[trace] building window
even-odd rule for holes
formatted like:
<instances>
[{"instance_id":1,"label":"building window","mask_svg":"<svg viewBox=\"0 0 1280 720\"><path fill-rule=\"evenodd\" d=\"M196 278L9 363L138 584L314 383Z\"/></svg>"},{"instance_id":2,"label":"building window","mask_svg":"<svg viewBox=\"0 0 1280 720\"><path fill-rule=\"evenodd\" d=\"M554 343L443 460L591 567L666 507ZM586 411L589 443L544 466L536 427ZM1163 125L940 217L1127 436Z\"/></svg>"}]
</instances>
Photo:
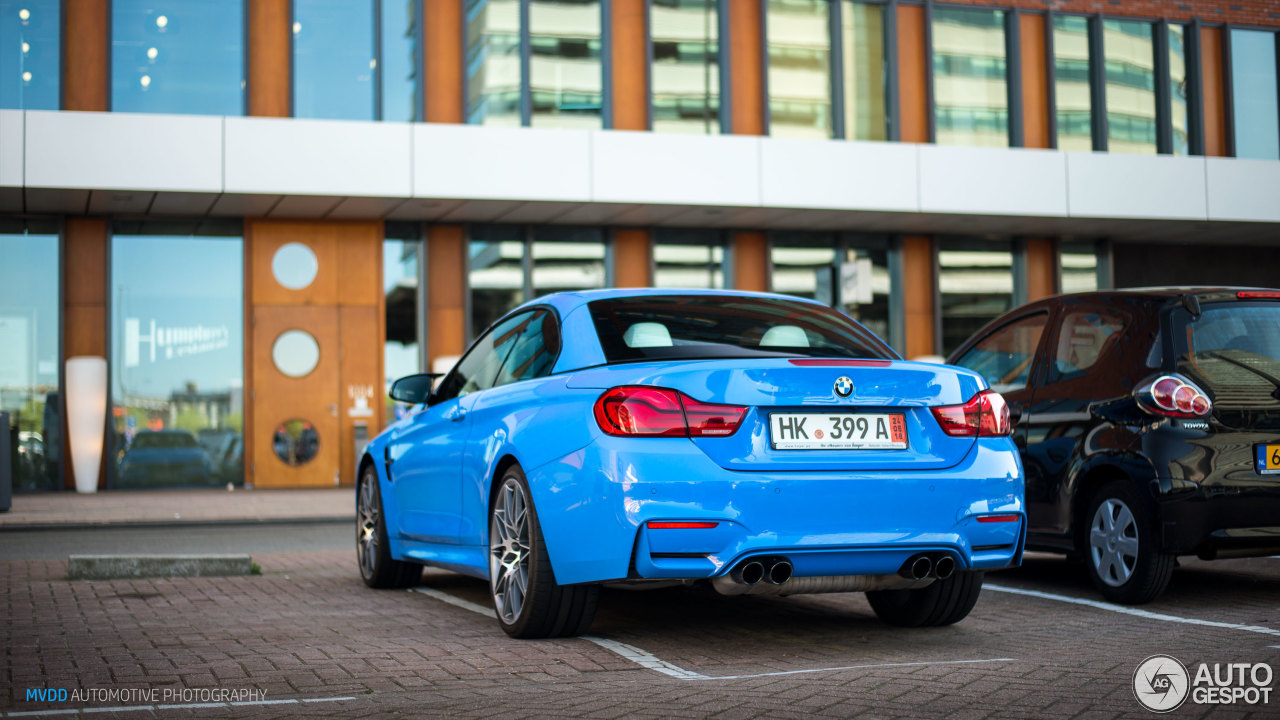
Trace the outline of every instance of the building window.
<instances>
[{"instance_id":1,"label":"building window","mask_svg":"<svg viewBox=\"0 0 1280 720\"><path fill-rule=\"evenodd\" d=\"M825 139L832 138L831 51L830 11L826 0L767 0L766 15L768 70L767 77L769 120L769 134L775 137L787 137Z\"/></svg>"},{"instance_id":2,"label":"building window","mask_svg":"<svg viewBox=\"0 0 1280 720\"><path fill-rule=\"evenodd\" d=\"M1062 150L1091 151L1093 147L1092 94L1091 89L1092 68L1090 52L1089 21L1083 17L1055 15L1053 19L1054 90L1057 133L1056 148Z\"/></svg>"},{"instance_id":3,"label":"building window","mask_svg":"<svg viewBox=\"0 0 1280 720\"><path fill-rule=\"evenodd\" d=\"M1231 30L1230 38L1233 131L1236 157L1280 160L1280 106L1277 101L1277 71L1276 34L1268 31Z\"/></svg>"},{"instance_id":4,"label":"building window","mask_svg":"<svg viewBox=\"0 0 1280 720\"><path fill-rule=\"evenodd\" d=\"M304 118L375 120L374 83L376 60L374 43L375 27L373 8L369 2L353 2L349 0L293 0L293 115Z\"/></svg>"},{"instance_id":5,"label":"building window","mask_svg":"<svg viewBox=\"0 0 1280 720\"><path fill-rule=\"evenodd\" d=\"M512 309L524 302L552 292L605 287L605 249L603 232L600 228L542 226L532 227L509 225L473 225L468 229L469 243L470 337L474 338Z\"/></svg>"},{"instance_id":6,"label":"building window","mask_svg":"<svg viewBox=\"0 0 1280 720\"><path fill-rule=\"evenodd\" d=\"M383 248L383 269L382 277L385 311L384 375L388 391L393 380L421 371L422 363L419 352L419 260L421 245L418 225L413 223L388 223ZM387 422L399 419L408 408L403 404L391 400L387 397Z\"/></svg>"},{"instance_id":7,"label":"building window","mask_svg":"<svg viewBox=\"0 0 1280 720\"><path fill-rule=\"evenodd\" d=\"M887 139L887 122L885 80L883 6L845 0L841 7L841 59L842 63L844 136L853 140L883 141Z\"/></svg>"},{"instance_id":8,"label":"building window","mask_svg":"<svg viewBox=\"0 0 1280 720\"><path fill-rule=\"evenodd\" d=\"M415 122L423 119L419 80L421 63L420 36L421 28L418 12L420 5L417 0L378 0L379 22L378 75L380 83L380 120L400 122Z\"/></svg>"},{"instance_id":9,"label":"building window","mask_svg":"<svg viewBox=\"0 0 1280 720\"><path fill-rule=\"evenodd\" d=\"M60 41L61 35L60 0L0 0L0 69L0 108L23 110L57 110L60 106Z\"/></svg>"},{"instance_id":10,"label":"building window","mask_svg":"<svg viewBox=\"0 0 1280 720\"><path fill-rule=\"evenodd\" d=\"M705 230L655 229L653 233L654 286L659 288L722 289L726 287L725 242L724 235L719 231Z\"/></svg>"},{"instance_id":11,"label":"building window","mask_svg":"<svg viewBox=\"0 0 1280 720\"><path fill-rule=\"evenodd\" d=\"M10 433L14 455L13 489L17 491L58 490L61 448L60 376L60 283L59 240L53 223L0 222L0 256L6 259L0 266L0 410L9 413L9 423L0 427L0 432Z\"/></svg>"},{"instance_id":12,"label":"building window","mask_svg":"<svg viewBox=\"0 0 1280 720\"><path fill-rule=\"evenodd\" d=\"M111 107L115 111L239 116L244 114L245 58L243 3L220 0L188 0L181 3L159 2L155 0L113 0L111 4L112 64Z\"/></svg>"},{"instance_id":13,"label":"building window","mask_svg":"<svg viewBox=\"0 0 1280 720\"><path fill-rule=\"evenodd\" d=\"M114 436L110 455L114 487L207 486L243 483L244 358L243 343L243 243L240 237L201 235L148 234L146 225L118 226L111 242L110 306L112 334L110 384Z\"/></svg>"},{"instance_id":14,"label":"building window","mask_svg":"<svg viewBox=\"0 0 1280 720\"><path fill-rule=\"evenodd\" d=\"M1189 155L1190 101L1189 96L1189 85L1187 77L1187 44L1186 40L1188 29L1184 25L1172 24L1168 26L1169 61L1172 133L1170 152L1175 155Z\"/></svg>"},{"instance_id":15,"label":"building window","mask_svg":"<svg viewBox=\"0 0 1280 720\"><path fill-rule=\"evenodd\" d=\"M1107 149L1112 152L1141 153L1157 153L1157 106L1155 90L1155 57L1153 41L1154 26L1147 22L1108 20L1102 22L1105 78Z\"/></svg>"},{"instance_id":16,"label":"building window","mask_svg":"<svg viewBox=\"0 0 1280 720\"><path fill-rule=\"evenodd\" d=\"M1004 12L986 10L939 7L933 10L932 35L936 142L942 145L1008 146L1008 96Z\"/></svg>"},{"instance_id":17,"label":"building window","mask_svg":"<svg viewBox=\"0 0 1280 720\"><path fill-rule=\"evenodd\" d=\"M520 0L468 0L465 14L467 50L465 59L467 116L468 123L497 126L521 126L521 41Z\"/></svg>"},{"instance_id":18,"label":"building window","mask_svg":"<svg viewBox=\"0 0 1280 720\"><path fill-rule=\"evenodd\" d=\"M889 342L889 296L888 241L884 238L804 232L781 232L771 234L772 288L774 292L812 299L840 309L861 322L885 341Z\"/></svg>"},{"instance_id":19,"label":"building window","mask_svg":"<svg viewBox=\"0 0 1280 720\"><path fill-rule=\"evenodd\" d=\"M1059 285L1063 293L1094 291L1099 289L1098 268L1098 252L1093 246L1081 243L1063 243L1059 253L1060 270Z\"/></svg>"},{"instance_id":20,"label":"building window","mask_svg":"<svg viewBox=\"0 0 1280 720\"><path fill-rule=\"evenodd\" d=\"M720 102L719 71L718 9L716 0L652 0L650 16L650 29L652 40L652 57L651 74L653 127L654 131L711 134L720 133L719 106Z\"/></svg>"},{"instance_id":21,"label":"building window","mask_svg":"<svg viewBox=\"0 0 1280 720\"><path fill-rule=\"evenodd\" d=\"M986 323L1013 307L1013 255L1008 242L986 241L944 240L938 253L939 271L939 290L941 297L942 355L947 355Z\"/></svg>"}]
</instances>

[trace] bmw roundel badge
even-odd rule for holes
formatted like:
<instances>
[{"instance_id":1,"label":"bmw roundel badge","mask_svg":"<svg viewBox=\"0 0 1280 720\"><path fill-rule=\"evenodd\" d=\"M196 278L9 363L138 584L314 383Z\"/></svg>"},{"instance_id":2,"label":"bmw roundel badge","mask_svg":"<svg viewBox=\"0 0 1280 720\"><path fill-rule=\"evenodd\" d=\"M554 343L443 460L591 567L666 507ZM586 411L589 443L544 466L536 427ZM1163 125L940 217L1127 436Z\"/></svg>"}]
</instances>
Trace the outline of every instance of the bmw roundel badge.
<instances>
[{"instance_id":1,"label":"bmw roundel badge","mask_svg":"<svg viewBox=\"0 0 1280 720\"><path fill-rule=\"evenodd\" d=\"M852 380L846 376L841 376L834 382L834 389L837 395L841 397L847 397L852 394L854 387Z\"/></svg>"}]
</instances>

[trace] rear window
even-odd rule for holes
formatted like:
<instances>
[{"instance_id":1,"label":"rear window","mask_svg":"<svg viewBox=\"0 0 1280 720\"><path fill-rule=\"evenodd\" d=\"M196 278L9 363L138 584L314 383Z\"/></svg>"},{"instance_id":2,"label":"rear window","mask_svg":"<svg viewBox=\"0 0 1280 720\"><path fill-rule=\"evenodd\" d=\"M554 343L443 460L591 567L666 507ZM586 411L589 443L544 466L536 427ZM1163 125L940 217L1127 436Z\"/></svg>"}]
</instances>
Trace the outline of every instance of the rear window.
<instances>
[{"instance_id":1,"label":"rear window","mask_svg":"<svg viewBox=\"0 0 1280 720\"><path fill-rule=\"evenodd\" d=\"M778 357L796 356L897 359L897 355L871 332L853 320L829 308L802 302L771 298L701 295L673 295L620 298L593 301L588 305L607 361L614 362L653 359L680 359Z\"/></svg>"},{"instance_id":2,"label":"rear window","mask_svg":"<svg viewBox=\"0 0 1280 720\"><path fill-rule=\"evenodd\" d=\"M1280 303L1249 305L1233 303L1220 305L1205 305L1202 315L1198 319L1186 323L1187 353L1178 368L1207 386L1217 397L1216 402L1274 405L1276 401L1272 395L1280 385Z\"/></svg>"}]
</instances>

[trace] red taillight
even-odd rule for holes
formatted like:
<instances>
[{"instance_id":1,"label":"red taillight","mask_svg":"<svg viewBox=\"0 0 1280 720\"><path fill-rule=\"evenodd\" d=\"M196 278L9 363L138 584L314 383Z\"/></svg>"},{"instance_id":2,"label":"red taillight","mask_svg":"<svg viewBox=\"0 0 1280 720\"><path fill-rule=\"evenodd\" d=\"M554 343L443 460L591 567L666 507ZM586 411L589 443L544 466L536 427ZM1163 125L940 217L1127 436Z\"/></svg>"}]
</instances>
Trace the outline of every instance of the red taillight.
<instances>
[{"instance_id":1,"label":"red taillight","mask_svg":"<svg viewBox=\"0 0 1280 720\"><path fill-rule=\"evenodd\" d=\"M1236 294L1238 299L1280 299L1280 292L1270 291L1241 291Z\"/></svg>"},{"instance_id":2,"label":"red taillight","mask_svg":"<svg viewBox=\"0 0 1280 720\"><path fill-rule=\"evenodd\" d=\"M1000 394L991 390L985 390L976 395L963 405L943 406L930 408L945 433L952 436L985 437L1009 436L1012 430L1009 411L1006 403Z\"/></svg>"},{"instance_id":3,"label":"red taillight","mask_svg":"<svg viewBox=\"0 0 1280 720\"><path fill-rule=\"evenodd\" d=\"M675 521L649 521L646 526L651 529L712 529L718 526L717 522L676 521Z\"/></svg>"},{"instance_id":4,"label":"red taillight","mask_svg":"<svg viewBox=\"0 0 1280 720\"><path fill-rule=\"evenodd\" d=\"M1015 514L1007 514L1003 515L989 515L979 516L976 518L978 523L992 523L1017 522L1020 520L1020 516Z\"/></svg>"},{"instance_id":5,"label":"red taillight","mask_svg":"<svg viewBox=\"0 0 1280 720\"><path fill-rule=\"evenodd\" d=\"M622 436L669 437L721 437L733 434L739 427L746 413L747 407L702 403L671 389L642 386L621 386L606 391L595 403L594 412L598 425L606 434Z\"/></svg>"},{"instance_id":6,"label":"red taillight","mask_svg":"<svg viewBox=\"0 0 1280 720\"><path fill-rule=\"evenodd\" d=\"M1140 387L1136 394L1141 407L1155 414L1173 417L1190 417L1207 415L1213 407L1208 397L1194 384L1178 376L1166 375L1157 378L1153 381Z\"/></svg>"}]
</instances>

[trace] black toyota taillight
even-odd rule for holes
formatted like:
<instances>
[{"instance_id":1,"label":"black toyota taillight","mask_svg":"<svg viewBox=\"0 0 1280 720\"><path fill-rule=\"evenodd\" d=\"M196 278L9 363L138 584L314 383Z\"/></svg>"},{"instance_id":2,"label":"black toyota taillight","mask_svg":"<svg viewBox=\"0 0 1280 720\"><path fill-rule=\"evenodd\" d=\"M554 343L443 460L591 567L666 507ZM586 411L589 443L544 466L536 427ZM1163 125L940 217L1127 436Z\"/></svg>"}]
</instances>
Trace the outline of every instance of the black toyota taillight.
<instances>
[{"instance_id":1,"label":"black toyota taillight","mask_svg":"<svg viewBox=\"0 0 1280 720\"><path fill-rule=\"evenodd\" d=\"M1206 393L1188 379L1176 374L1165 374L1157 377L1140 385L1134 393L1140 407L1149 413L1162 416L1179 418L1200 417L1210 414L1213 404Z\"/></svg>"}]
</instances>

